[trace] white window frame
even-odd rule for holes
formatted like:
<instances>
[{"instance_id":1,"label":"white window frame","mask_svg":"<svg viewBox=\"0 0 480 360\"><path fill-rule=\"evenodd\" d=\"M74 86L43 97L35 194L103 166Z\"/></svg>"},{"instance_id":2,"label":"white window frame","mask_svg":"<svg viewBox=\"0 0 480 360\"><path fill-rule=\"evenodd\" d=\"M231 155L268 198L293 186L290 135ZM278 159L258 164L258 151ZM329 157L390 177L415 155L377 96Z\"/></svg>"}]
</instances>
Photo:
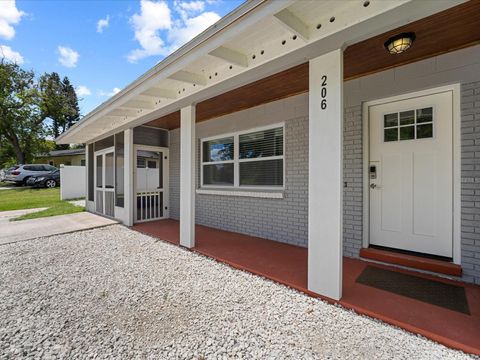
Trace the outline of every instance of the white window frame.
<instances>
[{"instance_id":1,"label":"white window frame","mask_svg":"<svg viewBox=\"0 0 480 360\"><path fill-rule=\"evenodd\" d=\"M201 188L208 189L215 189L256 190L284 190L285 186L285 123L283 122L265 126L252 128L245 130L234 132L221 134L201 139L200 144L200 180ZM260 158L239 159L239 139L240 135L253 133L260 131L270 130L276 128L282 128L283 136L283 155L279 156L273 156ZM264 186L258 185L240 185L240 178L239 165L243 162L258 161L277 160L282 158L283 162L283 173L282 186L274 186L268 185ZM233 137L234 149L234 155L233 160L220 161L204 162L203 159L203 143L209 141L222 139L232 137ZM204 179L203 174L205 165L226 164L233 163L234 165L234 185L218 185L204 184Z\"/></svg>"}]
</instances>

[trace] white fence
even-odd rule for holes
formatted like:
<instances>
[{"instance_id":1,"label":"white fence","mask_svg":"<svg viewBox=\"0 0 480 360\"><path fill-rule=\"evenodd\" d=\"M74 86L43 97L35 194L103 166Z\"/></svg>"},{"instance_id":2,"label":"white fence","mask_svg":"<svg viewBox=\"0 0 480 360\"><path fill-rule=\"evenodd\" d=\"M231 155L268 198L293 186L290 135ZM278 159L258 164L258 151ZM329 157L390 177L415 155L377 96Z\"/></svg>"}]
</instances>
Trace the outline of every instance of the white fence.
<instances>
[{"instance_id":1,"label":"white fence","mask_svg":"<svg viewBox=\"0 0 480 360\"><path fill-rule=\"evenodd\" d=\"M85 197L86 185L86 166L65 166L61 165L60 170L61 183L60 186L61 199L65 200L78 198Z\"/></svg>"}]
</instances>

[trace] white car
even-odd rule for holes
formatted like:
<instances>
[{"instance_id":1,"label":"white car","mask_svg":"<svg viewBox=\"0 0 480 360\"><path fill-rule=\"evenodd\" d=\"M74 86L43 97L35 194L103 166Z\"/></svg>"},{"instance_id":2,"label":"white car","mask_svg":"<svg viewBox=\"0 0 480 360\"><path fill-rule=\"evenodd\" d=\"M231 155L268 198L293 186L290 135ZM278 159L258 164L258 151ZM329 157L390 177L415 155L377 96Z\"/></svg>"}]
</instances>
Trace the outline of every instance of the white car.
<instances>
[{"instance_id":1,"label":"white car","mask_svg":"<svg viewBox=\"0 0 480 360\"><path fill-rule=\"evenodd\" d=\"M30 177L35 176L47 174L57 169L56 167L50 165L44 164L27 164L25 165L18 165L16 166L6 174L5 179L6 182L13 182L17 185L26 185L27 181Z\"/></svg>"}]
</instances>

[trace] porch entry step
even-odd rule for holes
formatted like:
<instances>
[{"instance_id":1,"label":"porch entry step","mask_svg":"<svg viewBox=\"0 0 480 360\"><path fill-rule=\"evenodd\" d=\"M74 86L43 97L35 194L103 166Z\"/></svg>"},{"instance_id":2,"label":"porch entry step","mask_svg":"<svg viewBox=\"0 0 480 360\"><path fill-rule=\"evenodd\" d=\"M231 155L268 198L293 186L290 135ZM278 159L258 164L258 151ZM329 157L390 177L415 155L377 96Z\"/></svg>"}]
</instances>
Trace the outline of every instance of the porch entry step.
<instances>
[{"instance_id":1,"label":"porch entry step","mask_svg":"<svg viewBox=\"0 0 480 360\"><path fill-rule=\"evenodd\" d=\"M461 276L462 272L461 266L450 262L419 256L392 251L390 251L372 248L362 248L360 251L360 257L392 264L404 266L416 269L429 271L442 274L456 276Z\"/></svg>"},{"instance_id":2,"label":"porch entry step","mask_svg":"<svg viewBox=\"0 0 480 360\"><path fill-rule=\"evenodd\" d=\"M465 292L465 288L462 286L450 284L412 275L368 265L357 278L356 282L365 285L400 295L465 314L470 315L470 312Z\"/></svg>"}]
</instances>

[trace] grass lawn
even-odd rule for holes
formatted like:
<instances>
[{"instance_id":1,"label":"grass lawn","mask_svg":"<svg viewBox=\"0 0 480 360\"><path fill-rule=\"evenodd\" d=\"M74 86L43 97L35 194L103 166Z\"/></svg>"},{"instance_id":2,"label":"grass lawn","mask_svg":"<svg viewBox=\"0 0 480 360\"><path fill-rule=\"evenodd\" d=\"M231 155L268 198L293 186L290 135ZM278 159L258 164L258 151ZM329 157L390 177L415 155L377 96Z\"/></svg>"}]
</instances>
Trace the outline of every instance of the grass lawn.
<instances>
[{"instance_id":1,"label":"grass lawn","mask_svg":"<svg viewBox=\"0 0 480 360\"><path fill-rule=\"evenodd\" d=\"M10 190L0 190L0 211L4 211L26 209L48 207L48 209L38 212L24 215L14 220L20 220L59 215L79 212L84 211L84 208L76 206L64 201L60 200L60 188L48 189L17 188Z\"/></svg>"}]
</instances>

